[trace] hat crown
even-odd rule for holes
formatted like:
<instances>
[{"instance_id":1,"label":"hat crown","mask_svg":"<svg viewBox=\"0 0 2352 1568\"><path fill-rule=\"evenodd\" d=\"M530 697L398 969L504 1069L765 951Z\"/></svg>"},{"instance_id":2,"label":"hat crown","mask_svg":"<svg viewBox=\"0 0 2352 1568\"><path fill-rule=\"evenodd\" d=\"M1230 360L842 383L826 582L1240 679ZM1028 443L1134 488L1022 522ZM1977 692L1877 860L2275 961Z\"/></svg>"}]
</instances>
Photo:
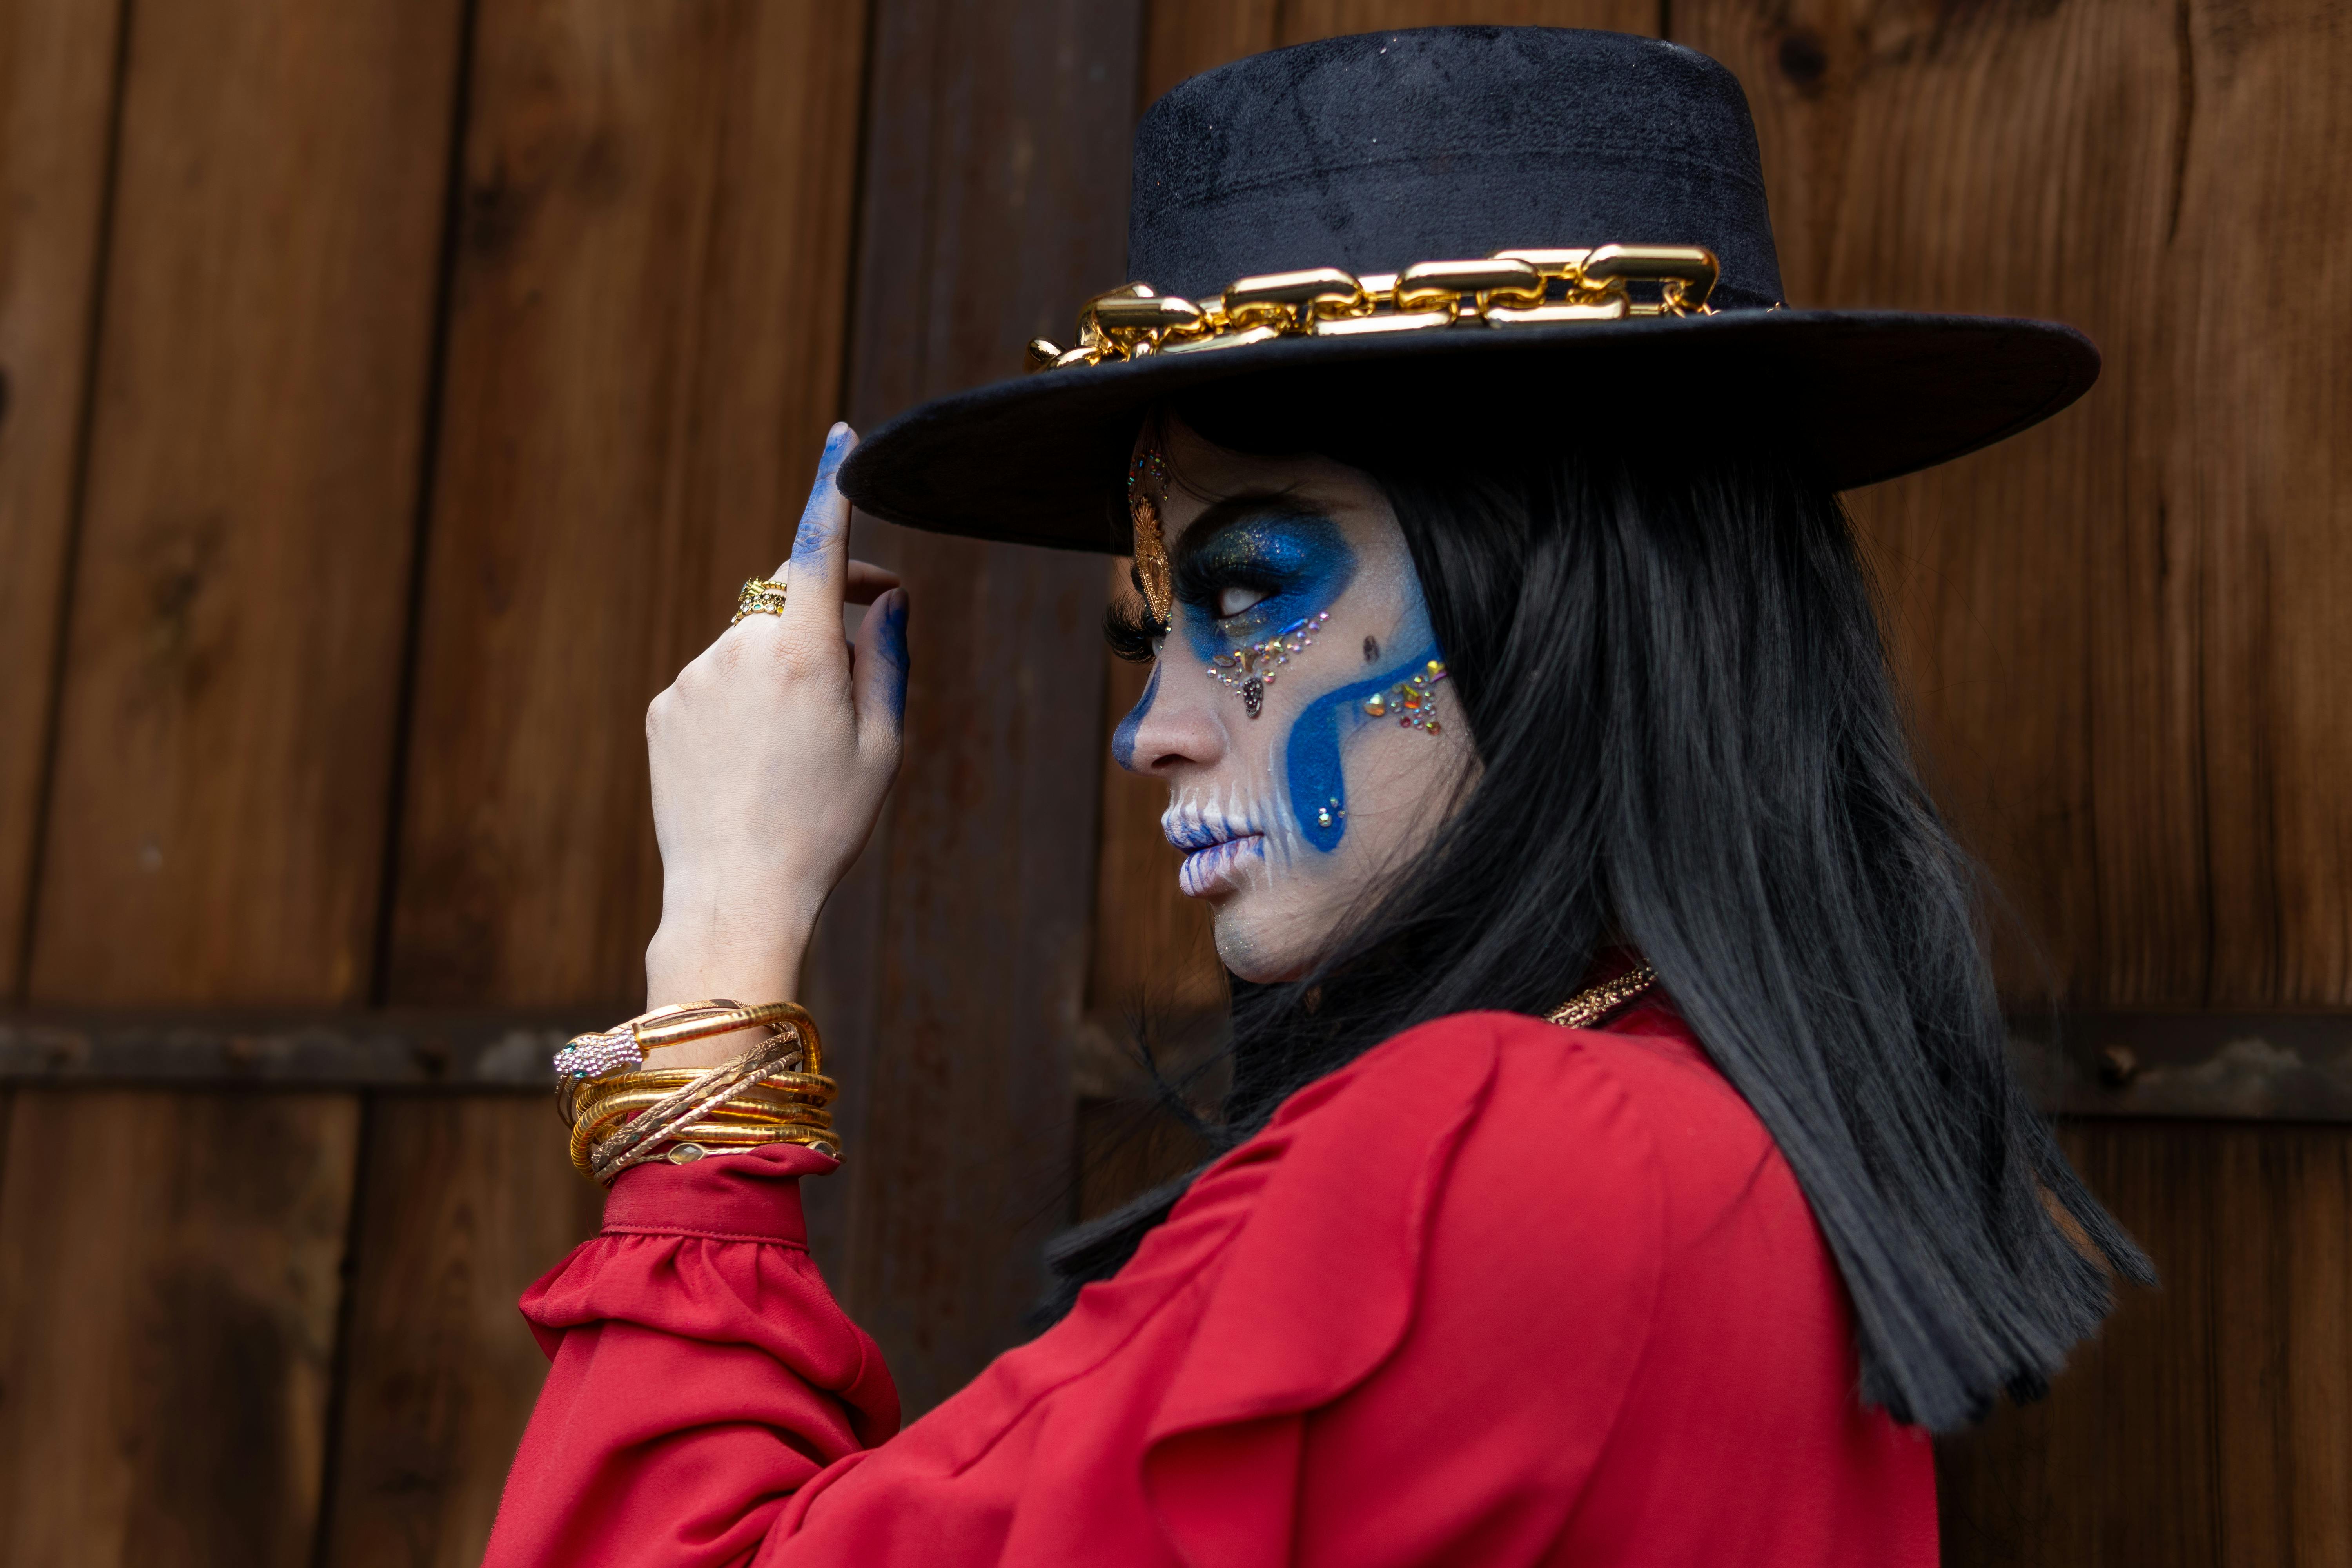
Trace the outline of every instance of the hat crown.
<instances>
[{"instance_id":1,"label":"hat crown","mask_svg":"<svg viewBox=\"0 0 2352 1568\"><path fill-rule=\"evenodd\" d=\"M1135 136L1129 276L1165 294L1208 298L1241 277L1316 267L1389 273L1423 260L1479 257L1507 247L1586 247L1609 243L1703 245L1716 252L1723 270L1711 300L1719 308L1765 308L1782 297L1753 124L1744 93L1728 69L1696 51L1651 38L1585 30L1483 26L1431 28L1330 38L1251 57L1183 81L1148 110Z\"/></svg>"}]
</instances>

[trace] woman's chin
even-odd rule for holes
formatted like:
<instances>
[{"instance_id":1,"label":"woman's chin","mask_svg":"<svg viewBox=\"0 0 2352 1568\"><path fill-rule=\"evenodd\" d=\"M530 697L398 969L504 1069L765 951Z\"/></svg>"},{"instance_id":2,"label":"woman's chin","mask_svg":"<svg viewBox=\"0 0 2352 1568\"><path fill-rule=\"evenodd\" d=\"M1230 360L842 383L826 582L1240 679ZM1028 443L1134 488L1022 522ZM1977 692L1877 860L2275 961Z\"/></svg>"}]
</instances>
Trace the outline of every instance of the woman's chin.
<instances>
[{"instance_id":1,"label":"woman's chin","mask_svg":"<svg viewBox=\"0 0 2352 1568\"><path fill-rule=\"evenodd\" d=\"M1223 966L1238 978L1256 984L1272 984L1296 979L1304 974L1311 964L1311 944L1299 940L1297 919L1287 920L1266 907L1269 901L1263 892L1240 891L1214 899L1214 944Z\"/></svg>"}]
</instances>

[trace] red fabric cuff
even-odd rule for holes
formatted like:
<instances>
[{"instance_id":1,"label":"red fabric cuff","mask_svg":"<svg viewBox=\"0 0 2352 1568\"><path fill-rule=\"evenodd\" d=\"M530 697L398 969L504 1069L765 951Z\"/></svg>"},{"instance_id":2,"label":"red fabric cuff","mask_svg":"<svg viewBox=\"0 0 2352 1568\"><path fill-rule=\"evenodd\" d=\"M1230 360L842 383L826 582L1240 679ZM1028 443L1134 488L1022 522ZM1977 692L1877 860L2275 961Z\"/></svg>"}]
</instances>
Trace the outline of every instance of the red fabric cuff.
<instances>
[{"instance_id":1,"label":"red fabric cuff","mask_svg":"<svg viewBox=\"0 0 2352 1568\"><path fill-rule=\"evenodd\" d=\"M758 1146L742 1153L709 1157L683 1166L657 1161L628 1169L615 1181L606 1203L602 1234L691 1237L805 1247L807 1237L798 1184L802 1176L825 1174L838 1169L838 1161L800 1144L780 1143Z\"/></svg>"}]
</instances>

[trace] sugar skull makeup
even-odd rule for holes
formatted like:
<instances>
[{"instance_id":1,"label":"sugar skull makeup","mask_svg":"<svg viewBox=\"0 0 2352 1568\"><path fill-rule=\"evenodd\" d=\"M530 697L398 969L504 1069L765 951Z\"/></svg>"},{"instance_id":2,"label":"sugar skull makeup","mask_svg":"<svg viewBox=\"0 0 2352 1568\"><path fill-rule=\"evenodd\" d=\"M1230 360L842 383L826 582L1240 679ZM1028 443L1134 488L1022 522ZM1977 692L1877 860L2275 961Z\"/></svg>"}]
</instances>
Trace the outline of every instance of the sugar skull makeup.
<instances>
[{"instance_id":1,"label":"sugar skull makeup","mask_svg":"<svg viewBox=\"0 0 2352 1568\"><path fill-rule=\"evenodd\" d=\"M1122 766L1165 780L1171 793L1162 828L1185 856L1180 886L1213 906L1219 955L1240 976L1261 981L1293 978L1314 963L1344 921L1429 841L1475 757L1458 714L1438 708L1444 669L1404 537L1381 493L1362 473L1320 457L1265 458L1220 449L1171 421L1162 451L1139 447L1129 500L1138 519L1138 580L1166 604L1154 674L1142 700L1117 728L1113 752Z\"/></svg>"}]
</instances>

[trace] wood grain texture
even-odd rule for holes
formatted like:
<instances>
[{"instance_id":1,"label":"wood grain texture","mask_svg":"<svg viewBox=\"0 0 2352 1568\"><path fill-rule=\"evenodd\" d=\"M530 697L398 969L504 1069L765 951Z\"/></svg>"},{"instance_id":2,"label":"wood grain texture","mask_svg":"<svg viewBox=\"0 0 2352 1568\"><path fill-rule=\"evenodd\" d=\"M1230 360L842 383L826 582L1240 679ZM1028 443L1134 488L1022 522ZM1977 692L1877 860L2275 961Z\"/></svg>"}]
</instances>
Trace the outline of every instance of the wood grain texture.
<instances>
[{"instance_id":1,"label":"wood grain texture","mask_svg":"<svg viewBox=\"0 0 2352 1568\"><path fill-rule=\"evenodd\" d=\"M355 1210L355 1258L324 1563L333 1568L470 1568L481 1560L508 1469L548 1365L515 1309L522 1289L600 1226L604 1193L572 1169L546 1098L383 1096L371 1107L361 1199Z\"/></svg>"},{"instance_id":2,"label":"wood grain texture","mask_svg":"<svg viewBox=\"0 0 2352 1568\"><path fill-rule=\"evenodd\" d=\"M1145 40L1139 109L1144 108L1177 83L1209 68L1276 47L1282 39L1284 0L1146 0Z\"/></svg>"},{"instance_id":3,"label":"wood grain texture","mask_svg":"<svg viewBox=\"0 0 2352 1568\"><path fill-rule=\"evenodd\" d=\"M457 31L458 0L157 0L137 6L130 40L89 464L30 990L41 1002L325 1003L363 997L373 952L401 658Z\"/></svg>"},{"instance_id":4,"label":"wood grain texture","mask_svg":"<svg viewBox=\"0 0 2352 1568\"><path fill-rule=\"evenodd\" d=\"M55 653L69 544L114 97L120 5L77 0L19 0L0 10L0 997L17 994L55 685Z\"/></svg>"},{"instance_id":5,"label":"wood grain texture","mask_svg":"<svg viewBox=\"0 0 2352 1568\"><path fill-rule=\"evenodd\" d=\"M828 911L810 968L809 995L843 1050L848 1166L811 1197L815 1237L845 1237L833 1270L850 1311L881 1342L910 1412L936 1404L1013 1339L1042 1283L1037 1246L1070 1210L1071 1053L1086 971L1102 731L1101 562L1090 557L912 535L865 522L858 553L894 561L908 583L911 664L905 759L884 834ZM1125 230L1127 143L1139 71L1139 5L1065 0L880 0L875 30L849 405L862 427L930 395L1019 374L1019 345L1066 322L1076 301L1119 279Z\"/></svg>"},{"instance_id":6,"label":"wood grain texture","mask_svg":"<svg viewBox=\"0 0 2352 1568\"><path fill-rule=\"evenodd\" d=\"M1433 26L1485 25L1586 27L1654 35L1659 31L1660 0L1147 0L1146 47L1139 108L1190 76L1255 52L1333 36Z\"/></svg>"},{"instance_id":7,"label":"wood grain texture","mask_svg":"<svg viewBox=\"0 0 2352 1568\"><path fill-rule=\"evenodd\" d=\"M2064 1142L2079 1170L2155 1257L2166 1278L2161 1290L2130 1292L2099 1343L2083 1349L2045 1403L2001 1412L1975 1434L1942 1444L1938 1462L1946 1564L2013 1568L2200 1568L2215 1563L2352 1563L2352 1131L2337 1127L2263 1128L2110 1122L2070 1129Z\"/></svg>"},{"instance_id":8,"label":"wood grain texture","mask_svg":"<svg viewBox=\"0 0 2352 1568\"><path fill-rule=\"evenodd\" d=\"M643 948L658 919L660 881L648 805L643 721L646 703L725 626L740 583L783 559L839 390L863 24L860 7L803 1L651 7L617 0L484 0L478 16L446 370L388 994L398 1002L640 1003Z\"/></svg>"},{"instance_id":9,"label":"wood grain texture","mask_svg":"<svg viewBox=\"0 0 2352 1568\"><path fill-rule=\"evenodd\" d=\"M1791 301L2038 315L2080 325L2106 355L2103 381L2078 409L1999 448L1855 498L1890 590L1894 638L1949 803L2039 947L2063 1000L2083 1006L2340 1006L2352 1000L2352 801L2338 784L2352 762L2340 673L2352 663L2352 391L2344 234L2352 214L2343 149L2352 142L2352 36L2327 0L2140 6L2091 0L2022 8L1687 0L1674 8L1675 37L1735 66L1755 102ZM2043 989L2042 965L2022 942L2004 955L2004 985L2020 995ZM2287 255L2316 268L2309 294L2272 284Z\"/></svg>"},{"instance_id":10,"label":"wood grain texture","mask_svg":"<svg viewBox=\"0 0 2352 1568\"><path fill-rule=\"evenodd\" d=\"M1659 25L1658 0L1282 0L1278 39L1286 45L1325 37L1433 26L1495 25L1592 28L1655 35Z\"/></svg>"},{"instance_id":11,"label":"wood grain texture","mask_svg":"<svg viewBox=\"0 0 2352 1568\"><path fill-rule=\"evenodd\" d=\"M0 1188L0 1561L47 1568L302 1568L314 1546L344 1241L355 1162L359 1110L354 1098L21 1090L14 1098Z\"/></svg>"}]
</instances>

